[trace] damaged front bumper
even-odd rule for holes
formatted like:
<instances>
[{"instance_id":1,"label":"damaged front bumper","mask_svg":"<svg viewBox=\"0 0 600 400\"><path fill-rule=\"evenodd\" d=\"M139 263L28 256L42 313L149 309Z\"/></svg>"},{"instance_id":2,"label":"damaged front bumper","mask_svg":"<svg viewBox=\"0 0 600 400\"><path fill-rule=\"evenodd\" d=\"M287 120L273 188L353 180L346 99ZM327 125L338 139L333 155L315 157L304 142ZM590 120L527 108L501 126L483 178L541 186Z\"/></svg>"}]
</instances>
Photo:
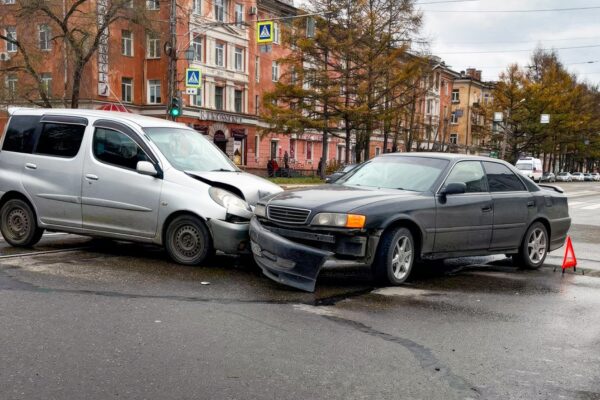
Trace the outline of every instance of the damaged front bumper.
<instances>
[{"instance_id":1,"label":"damaged front bumper","mask_svg":"<svg viewBox=\"0 0 600 400\"><path fill-rule=\"evenodd\" d=\"M250 223L250 231L251 249L255 260L266 276L275 281L295 288L311 292L315 291L316 280L322 268L357 266L364 266L371 265L367 262L352 260L341 260L336 258L334 252L319 249L289 240L267 229L254 217Z\"/></svg>"}]
</instances>

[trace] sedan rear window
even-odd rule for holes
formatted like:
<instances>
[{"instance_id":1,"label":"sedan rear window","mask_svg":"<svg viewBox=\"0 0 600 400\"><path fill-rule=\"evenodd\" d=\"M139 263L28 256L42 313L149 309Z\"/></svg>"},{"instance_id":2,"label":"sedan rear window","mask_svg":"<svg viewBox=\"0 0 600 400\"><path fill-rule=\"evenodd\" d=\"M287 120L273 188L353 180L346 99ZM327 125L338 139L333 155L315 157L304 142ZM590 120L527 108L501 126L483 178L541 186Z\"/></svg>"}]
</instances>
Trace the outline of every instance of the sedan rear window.
<instances>
[{"instance_id":1,"label":"sedan rear window","mask_svg":"<svg viewBox=\"0 0 600 400\"><path fill-rule=\"evenodd\" d=\"M423 192L431 189L434 184L448 165L449 161L443 159L420 157L386 156L388 157L380 157L366 163L352 171L349 176L342 179L337 183L346 186L354 186L406 190Z\"/></svg>"}]
</instances>

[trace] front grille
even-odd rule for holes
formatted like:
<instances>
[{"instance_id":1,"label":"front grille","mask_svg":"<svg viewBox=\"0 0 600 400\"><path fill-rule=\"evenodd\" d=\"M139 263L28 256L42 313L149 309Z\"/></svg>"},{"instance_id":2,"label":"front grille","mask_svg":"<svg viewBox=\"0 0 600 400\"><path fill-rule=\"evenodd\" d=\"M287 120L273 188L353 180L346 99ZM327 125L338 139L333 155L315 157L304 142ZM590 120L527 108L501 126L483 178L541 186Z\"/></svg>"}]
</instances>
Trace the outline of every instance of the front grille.
<instances>
[{"instance_id":1,"label":"front grille","mask_svg":"<svg viewBox=\"0 0 600 400\"><path fill-rule=\"evenodd\" d=\"M269 205L268 208L268 219L274 221L289 224L304 224L306 223L311 210L276 206Z\"/></svg>"}]
</instances>

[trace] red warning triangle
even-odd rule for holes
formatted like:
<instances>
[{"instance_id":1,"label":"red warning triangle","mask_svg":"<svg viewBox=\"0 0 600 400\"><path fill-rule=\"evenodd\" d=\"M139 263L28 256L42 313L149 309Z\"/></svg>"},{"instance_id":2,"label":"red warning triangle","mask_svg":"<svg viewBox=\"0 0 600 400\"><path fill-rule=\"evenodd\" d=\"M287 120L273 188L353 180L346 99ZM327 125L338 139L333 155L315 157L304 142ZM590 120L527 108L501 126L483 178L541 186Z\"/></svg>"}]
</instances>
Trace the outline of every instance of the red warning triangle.
<instances>
[{"instance_id":1,"label":"red warning triangle","mask_svg":"<svg viewBox=\"0 0 600 400\"><path fill-rule=\"evenodd\" d=\"M564 270L568 268L575 267L577 266L577 262L573 247L572 242L570 237L567 237L567 240L565 253L563 261L562 268Z\"/></svg>"}]
</instances>

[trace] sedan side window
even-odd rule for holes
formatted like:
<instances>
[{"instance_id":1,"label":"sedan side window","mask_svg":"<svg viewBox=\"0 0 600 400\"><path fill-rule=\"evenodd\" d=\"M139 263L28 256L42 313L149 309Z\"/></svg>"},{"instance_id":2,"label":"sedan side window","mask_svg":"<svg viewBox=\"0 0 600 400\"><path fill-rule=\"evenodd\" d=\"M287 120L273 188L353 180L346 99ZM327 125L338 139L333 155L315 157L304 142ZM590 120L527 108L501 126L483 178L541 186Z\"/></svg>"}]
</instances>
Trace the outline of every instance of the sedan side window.
<instances>
[{"instance_id":1,"label":"sedan side window","mask_svg":"<svg viewBox=\"0 0 600 400\"><path fill-rule=\"evenodd\" d=\"M463 162L460 162L455 165L447 179L445 185L452 183L464 183L466 186L466 193L472 193L487 192L487 189L484 171L479 161L467 161Z\"/></svg>"},{"instance_id":2,"label":"sedan side window","mask_svg":"<svg viewBox=\"0 0 600 400\"><path fill-rule=\"evenodd\" d=\"M484 164L491 192L525 191L526 189L524 185L518 177L507 167L499 163L491 162L484 162Z\"/></svg>"},{"instance_id":3,"label":"sedan side window","mask_svg":"<svg viewBox=\"0 0 600 400\"><path fill-rule=\"evenodd\" d=\"M119 167L135 170L139 161L151 161L146 154L130 137L121 132L115 130L103 128L96 128L93 140L93 153L96 159L102 162Z\"/></svg>"}]
</instances>

